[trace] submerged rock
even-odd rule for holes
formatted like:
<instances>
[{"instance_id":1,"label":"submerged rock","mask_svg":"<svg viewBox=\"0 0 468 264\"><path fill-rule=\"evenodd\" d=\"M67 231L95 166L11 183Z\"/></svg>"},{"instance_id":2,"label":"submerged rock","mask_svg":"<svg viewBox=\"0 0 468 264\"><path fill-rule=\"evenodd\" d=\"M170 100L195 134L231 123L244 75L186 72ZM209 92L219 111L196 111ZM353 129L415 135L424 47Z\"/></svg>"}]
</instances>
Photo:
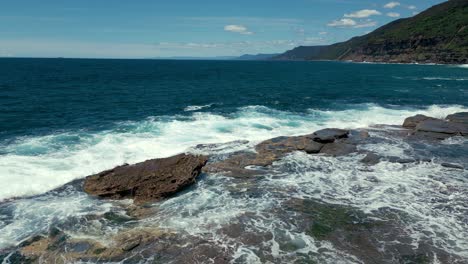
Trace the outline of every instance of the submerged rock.
<instances>
[{"instance_id":1,"label":"submerged rock","mask_svg":"<svg viewBox=\"0 0 468 264\"><path fill-rule=\"evenodd\" d=\"M435 118L419 114L414 116L406 118L403 124L403 127L406 128L412 129L416 128L417 125L424 121L429 120L438 120Z\"/></svg>"},{"instance_id":2,"label":"submerged rock","mask_svg":"<svg viewBox=\"0 0 468 264\"><path fill-rule=\"evenodd\" d=\"M85 178L84 189L87 193L104 198L119 199L133 198L136 203L142 203L159 200L167 197L177 192L183 188L195 182L195 178L200 174L202 167L207 163L207 157L203 156L198 156L182 154L167 158L149 160L137 164L120 166L116 168Z\"/></svg>"},{"instance_id":3,"label":"submerged rock","mask_svg":"<svg viewBox=\"0 0 468 264\"><path fill-rule=\"evenodd\" d=\"M363 163L369 165L375 165L379 163L381 158L380 156L374 153L368 153L364 158L360 160Z\"/></svg>"},{"instance_id":4,"label":"submerged rock","mask_svg":"<svg viewBox=\"0 0 468 264\"><path fill-rule=\"evenodd\" d=\"M462 170L465 168L462 165L450 163L442 163L441 166L448 168L458 169Z\"/></svg>"}]
</instances>

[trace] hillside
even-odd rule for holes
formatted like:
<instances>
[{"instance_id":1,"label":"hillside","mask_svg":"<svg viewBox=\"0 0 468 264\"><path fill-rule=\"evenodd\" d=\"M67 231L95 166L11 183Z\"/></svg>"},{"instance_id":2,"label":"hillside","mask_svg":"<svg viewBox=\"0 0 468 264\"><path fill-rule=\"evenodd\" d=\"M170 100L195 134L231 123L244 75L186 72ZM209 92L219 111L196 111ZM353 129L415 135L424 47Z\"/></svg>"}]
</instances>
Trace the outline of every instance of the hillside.
<instances>
[{"instance_id":1,"label":"hillside","mask_svg":"<svg viewBox=\"0 0 468 264\"><path fill-rule=\"evenodd\" d=\"M468 64L468 0L450 0L441 4L434 6L423 12L413 17L394 21L366 35L353 38L347 41L327 46L315 46L309 47L301 46L273 58L279 60L344 60L377 62L426 63Z\"/></svg>"}]
</instances>

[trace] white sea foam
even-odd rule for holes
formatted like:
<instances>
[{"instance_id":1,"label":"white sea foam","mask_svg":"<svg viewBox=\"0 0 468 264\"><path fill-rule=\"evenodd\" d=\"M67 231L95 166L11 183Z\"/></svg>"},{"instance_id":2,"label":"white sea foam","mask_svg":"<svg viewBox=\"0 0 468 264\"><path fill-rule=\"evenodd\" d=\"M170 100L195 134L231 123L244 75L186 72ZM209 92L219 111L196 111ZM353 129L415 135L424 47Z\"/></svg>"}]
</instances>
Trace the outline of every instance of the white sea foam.
<instances>
[{"instance_id":1,"label":"white sea foam","mask_svg":"<svg viewBox=\"0 0 468 264\"><path fill-rule=\"evenodd\" d=\"M32 235L42 232L47 232L50 226L54 224L59 224L65 221L70 217L83 215L96 214L102 214L107 212L111 209L111 204L105 203L97 203L88 196L83 193L79 193L72 191L66 191L57 196L53 195L47 195L39 197L35 199L29 199L19 200L11 204L2 206L3 213L9 212L12 216L11 223L3 223L0 218L0 249L15 245L23 240L28 238Z\"/></svg>"},{"instance_id":2,"label":"white sea foam","mask_svg":"<svg viewBox=\"0 0 468 264\"><path fill-rule=\"evenodd\" d=\"M413 241L416 248L421 241L430 241L436 247L468 259L468 245L465 213L468 209L466 202L466 194L468 190L466 179L468 175L467 171L452 171L434 163L417 163L404 165L395 163L381 162L370 170L365 170L359 162L363 155L349 156L341 158L307 155L303 153L295 153L277 163L278 166L288 166L296 173L289 172L281 177L276 177L271 179L272 184L276 184L282 188L291 188L296 191L291 191L292 196L303 199L318 199L334 204L340 204L356 207L367 213L372 213L382 208L389 208L408 214L409 220L404 224ZM410 146L399 145L404 149Z\"/></svg>"},{"instance_id":3,"label":"white sea foam","mask_svg":"<svg viewBox=\"0 0 468 264\"><path fill-rule=\"evenodd\" d=\"M275 110L260 106L243 107L237 112L227 116L210 113L195 112L188 118L173 117L155 118L139 122L129 122L120 124L113 130L92 133L80 131L63 133L44 136L23 138L3 147L8 153L0 156L0 181L9 183L0 186L0 200L13 197L34 195L46 192L73 180L125 163L133 163L152 158L165 157L185 151L198 144L233 142L237 140L248 140L255 143L275 136L307 134L325 127L352 128L364 127L383 123L393 125L401 124L405 117L416 114L423 114L436 117L444 117L449 114L468 110L461 106L432 106L422 110L408 109L390 109L371 104L360 105L354 109L339 111L310 110L302 114Z\"/></svg>"},{"instance_id":4,"label":"white sea foam","mask_svg":"<svg viewBox=\"0 0 468 264\"><path fill-rule=\"evenodd\" d=\"M463 216L466 211L467 171L457 172L434 163L397 164L383 161L368 171L359 161L364 155L352 155L339 158L293 153L274 165L272 171L279 167L287 168L287 172L263 177L253 182L241 181L219 175L209 175L189 190L159 204L156 214L140 224L182 231L232 251L232 257L239 262L257 262L266 255L287 263L293 261L295 255L281 247L285 242L294 241L296 253L311 255L322 263L362 263L359 259L334 248L330 242L318 241L293 224L275 214L274 209L282 208L285 200L274 196L281 191L287 194L287 198L316 199L330 203L357 207L369 214L383 208L390 208L409 214L411 221L404 223L415 245L430 238L434 246L456 255L468 258L467 231ZM449 114L468 110L460 106L432 106L422 110L385 108L375 105L362 105L353 109L338 111L311 110L304 114L285 112L257 106L246 107L227 117L210 113L195 113L189 118L177 118L151 119L143 122L122 124L115 130L96 133L68 133L23 139L7 147L8 155L0 156L0 180L12 182L9 186L0 187L4 197L44 192L74 179L126 162L135 162L150 158L168 156L188 149L197 144L228 142L232 143L206 150L219 154L230 149L234 151L252 146L236 140L248 139L255 142L275 136L305 134L324 127L354 128L383 123L396 125L402 123L405 117L416 114L444 117ZM111 209L110 204L101 204L81 193L72 193L59 196L47 195L43 198L17 200L11 205L14 210L13 223L0 223L0 248L16 244L29 235L46 230L53 223L73 216L105 212ZM242 218L243 226L255 234L271 234L270 238L260 244L253 245L228 236L222 229ZM403 157L412 150L410 145L397 139L386 138L385 142L362 147L382 155ZM447 144L454 144L458 142L443 141ZM71 137L76 144L69 144Z\"/></svg>"},{"instance_id":5,"label":"white sea foam","mask_svg":"<svg viewBox=\"0 0 468 264\"><path fill-rule=\"evenodd\" d=\"M201 110L202 109L211 107L214 104L209 104L205 105L196 105L188 106L184 108L184 111L188 112Z\"/></svg>"},{"instance_id":6,"label":"white sea foam","mask_svg":"<svg viewBox=\"0 0 468 264\"><path fill-rule=\"evenodd\" d=\"M435 80L452 81L468 81L468 78L455 78L439 77L425 77L421 79L428 80Z\"/></svg>"}]
</instances>

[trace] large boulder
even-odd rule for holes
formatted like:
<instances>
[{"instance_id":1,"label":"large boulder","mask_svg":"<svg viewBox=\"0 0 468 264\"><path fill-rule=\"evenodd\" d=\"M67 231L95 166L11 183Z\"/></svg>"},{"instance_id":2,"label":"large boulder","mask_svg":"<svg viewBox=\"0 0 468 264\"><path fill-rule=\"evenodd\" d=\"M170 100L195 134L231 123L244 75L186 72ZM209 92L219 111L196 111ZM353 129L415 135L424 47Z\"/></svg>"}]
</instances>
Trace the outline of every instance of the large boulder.
<instances>
[{"instance_id":1,"label":"large boulder","mask_svg":"<svg viewBox=\"0 0 468 264\"><path fill-rule=\"evenodd\" d=\"M332 128L326 128L328 129L324 129L314 132L313 134L306 136L311 138L315 141L321 143L333 143L335 140L343 138L347 138L349 134L349 131L347 130Z\"/></svg>"},{"instance_id":2,"label":"large boulder","mask_svg":"<svg viewBox=\"0 0 468 264\"><path fill-rule=\"evenodd\" d=\"M403 124L404 129L405 128L412 129L416 128L417 125L424 121L429 120L437 120L436 118L430 117L423 115L420 114L406 118Z\"/></svg>"},{"instance_id":3,"label":"large boulder","mask_svg":"<svg viewBox=\"0 0 468 264\"><path fill-rule=\"evenodd\" d=\"M461 123L468 124L468 112L459 112L461 113L457 113L450 115L447 116L446 119L451 122Z\"/></svg>"},{"instance_id":4,"label":"large boulder","mask_svg":"<svg viewBox=\"0 0 468 264\"><path fill-rule=\"evenodd\" d=\"M104 198L119 199L133 198L136 203L143 203L162 199L174 194L183 188L195 182L196 177L200 174L202 167L207 163L207 157L203 156L198 156L182 154L167 158L150 160L132 165L125 165L87 177L84 184L84 189L87 193Z\"/></svg>"},{"instance_id":5,"label":"large boulder","mask_svg":"<svg viewBox=\"0 0 468 264\"><path fill-rule=\"evenodd\" d=\"M468 124L452 122L448 122L443 120L427 120L418 124L415 128L416 132L424 132L437 133L451 135L459 135L468 136Z\"/></svg>"}]
</instances>

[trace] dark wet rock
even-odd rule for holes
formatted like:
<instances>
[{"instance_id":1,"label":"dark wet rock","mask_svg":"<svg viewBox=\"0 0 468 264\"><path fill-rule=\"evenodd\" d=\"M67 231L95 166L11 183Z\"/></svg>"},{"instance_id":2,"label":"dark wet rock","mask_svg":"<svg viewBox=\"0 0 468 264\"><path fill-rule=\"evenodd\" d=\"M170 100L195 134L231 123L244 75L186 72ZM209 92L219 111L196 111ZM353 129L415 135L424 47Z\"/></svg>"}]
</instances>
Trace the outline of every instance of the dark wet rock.
<instances>
[{"instance_id":1,"label":"dark wet rock","mask_svg":"<svg viewBox=\"0 0 468 264\"><path fill-rule=\"evenodd\" d=\"M196 145L193 149L200 151L209 151L210 153L214 153L223 151L228 150L234 147L249 144L249 141L245 140L237 140L235 141L223 143L201 144Z\"/></svg>"},{"instance_id":2,"label":"dark wet rock","mask_svg":"<svg viewBox=\"0 0 468 264\"><path fill-rule=\"evenodd\" d=\"M438 140L443 140L455 136L452 134L439 133L422 131L417 131L412 134L412 137L419 140L419 139Z\"/></svg>"},{"instance_id":3,"label":"dark wet rock","mask_svg":"<svg viewBox=\"0 0 468 264\"><path fill-rule=\"evenodd\" d=\"M349 142L343 141L335 141L337 142L327 144L321 149L320 154L324 154L334 156L341 156L357 152L357 148L356 145L348 143Z\"/></svg>"},{"instance_id":4,"label":"dark wet rock","mask_svg":"<svg viewBox=\"0 0 468 264\"><path fill-rule=\"evenodd\" d=\"M156 228L134 228L129 230L121 232L113 236L106 237L109 243L105 246L93 239L78 239L63 235L59 235L55 237L43 237L27 245L20 245L18 248L18 258L23 260L23 262L12 262L15 263L74 263L83 261L93 263L100 262L119 262L135 254L140 247L151 247L154 254L154 247L160 243L161 239L170 240L173 234L161 230Z\"/></svg>"},{"instance_id":5,"label":"dark wet rock","mask_svg":"<svg viewBox=\"0 0 468 264\"><path fill-rule=\"evenodd\" d=\"M447 116L446 119L451 122L461 123L468 124L468 112L459 112L461 113L457 113L450 115Z\"/></svg>"},{"instance_id":6,"label":"dark wet rock","mask_svg":"<svg viewBox=\"0 0 468 264\"><path fill-rule=\"evenodd\" d=\"M353 131L338 129L324 129L308 135L289 137L279 137L263 141L255 146L255 153L246 151L235 153L222 160L209 163L204 169L205 172L212 173L226 173L232 176L244 177L264 174L266 171L260 168L272 165L276 161L288 154L295 151L303 151L309 154L326 154L336 156L346 155L350 153L357 152L357 145L363 143L371 137L366 130L353 130Z\"/></svg>"},{"instance_id":7,"label":"dark wet rock","mask_svg":"<svg viewBox=\"0 0 468 264\"><path fill-rule=\"evenodd\" d=\"M452 122L450 122L442 120L427 120L418 124L415 129L416 130L416 134L420 132L427 132L439 134L458 135L468 136L468 124Z\"/></svg>"},{"instance_id":8,"label":"dark wet rock","mask_svg":"<svg viewBox=\"0 0 468 264\"><path fill-rule=\"evenodd\" d=\"M428 255L430 254L415 254L413 255L404 255L399 258L399 263L410 264L426 264L432 263L431 258L432 257Z\"/></svg>"},{"instance_id":9,"label":"dark wet rock","mask_svg":"<svg viewBox=\"0 0 468 264\"><path fill-rule=\"evenodd\" d=\"M370 137L370 136L369 132L365 130L358 131L359 133L359 137L362 139L366 139Z\"/></svg>"},{"instance_id":10,"label":"dark wet rock","mask_svg":"<svg viewBox=\"0 0 468 264\"><path fill-rule=\"evenodd\" d=\"M116 212L107 212L103 215L106 220L114 224L122 224L133 220L132 218L126 215Z\"/></svg>"},{"instance_id":11,"label":"dark wet rock","mask_svg":"<svg viewBox=\"0 0 468 264\"><path fill-rule=\"evenodd\" d=\"M319 153L321 149L324 145L313 140L307 136L298 136L296 137L281 137L275 138L268 140L262 142L255 147L256 151L260 154L271 154L279 156L296 150L305 151L310 154L315 153Z\"/></svg>"},{"instance_id":12,"label":"dark wet rock","mask_svg":"<svg viewBox=\"0 0 468 264\"><path fill-rule=\"evenodd\" d=\"M229 176L241 177L245 177L257 175L265 173L265 172L261 170L256 170L250 169L247 167L256 166L267 166L271 164L276 158L276 156L265 156L261 157L257 154L252 152L239 152L241 153L236 153L227 158L227 159L215 162L209 163L203 168L203 171L209 173L223 173L231 175Z\"/></svg>"},{"instance_id":13,"label":"dark wet rock","mask_svg":"<svg viewBox=\"0 0 468 264\"><path fill-rule=\"evenodd\" d=\"M392 156L388 156L390 157L386 157L386 159L388 162L404 164L414 163L418 161L417 159L409 158L404 158Z\"/></svg>"},{"instance_id":14,"label":"dark wet rock","mask_svg":"<svg viewBox=\"0 0 468 264\"><path fill-rule=\"evenodd\" d=\"M11 253L5 254L1 254L0 252L0 259L1 263L20 264L28 264L35 263L37 262L37 258L29 257L23 255L19 252L13 252L10 254Z\"/></svg>"},{"instance_id":15,"label":"dark wet rock","mask_svg":"<svg viewBox=\"0 0 468 264\"><path fill-rule=\"evenodd\" d=\"M287 206L295 211L299 212L311 220L309 227L306 233L320 240L326 239L335 232L349 230L354 230L358 227L369 228L380 224L380 222L374 220L370 220L366 215L357 209L352 207L339 205L327 204L312 200L293 199L287 202Z\"/></svg>"},{"instance_id":16,"label":"dark wet rock","mask_svg":"<svg viewBox=\"0 0 468 264\"><path fill-rule=\"evenodd\" d=\"M413 129L416 128L417 125L424 121L431 120L438 120L435 118L419 114L414 116L406 118L402 126L405 128Z\"/></svg>"},{"instance_id":17,"label":"dark wet rock","mask_svg":"<svg viewBox=\"0 0 468 264\"><path fill-rule=\"evenodd\" d=\"M349 131L347 130L332 128L326 128L328 129L323 129L315 132L311 135L307 136L313 139L314 141L322 143L333 143L336 139L347 138L349 134Z\"/></svg>"},{"instance_id":18,"label":"dark wet rock","mask_svg":"<svg viewBox=\"0 0 468 264\"><path fill-rule=\"evenodd\" d=\"M126 213L130 218L131 219L144 219L156 214L157 211L155 207L144 205L140 205L130 204L126 209Z\"/></svg>"},{"instance_id":19,"label":"dark wet rock","mask_svg":"<svg viewBox=\"0 0 468 264\"><path fill-rule=\"evenodd\" d=\"M92 246L93 245L86 241L80 241L78 242L70 243L66 245L67 249L68 249L72 252L81 253L88 251Z\"/></svg>"},{"instance_id":20,"label":"dark wet rock","mask_svg":"<svg viewBox=\"0 0 468 264\"><path fill-rule=\"evenodd\" d=\"M406 231L405 220L412 221L405 213L397 210L381 208L369 215L356 208L344 205L328 204L312 200L292 199L285 204L287 209L299 214L302 222L296 224L301 227L305 224L306 233L318 240L325 240L333 244L335 248L348 253L356 257L364 263L428 263L426 262L416 262L420 260L433 259L437 256L440 263L464 263L459 257L447 253L434 246L431 241L419 241L417 249L413 245L413 240ZM381 250L383 242L386 250Z\"/></svg>"},{"instance_id":21,"label":"dark wet rock","mask_svg":"<svg viewBox=\"0 0 468 264\"><path fill-rule=\"evenodd\" d=\"M448 168L459 169L463 170L465 168L462 165L450 163L442 163L441 166Z\"/></svg>"},{"instance_id":22,"label":"dark wet rock","mask_svg":"<svg viewBox=\"0 0 468 264\"><path fill-rule=\"evenodd\" d=\"M295 137L278 137L264 141L255 146L256 153L254 152L241 152L235 153L226 159L221 161L210 163L204 168L204 171L213 173L217 173L221 172L228 173L232 176L236 176L241 177L257 175L266 173L264 170L258 169L253 169L253 167L265 167L280 159L289 153L296 151L303 151L310 154L319 153L324 144L316 142L307 136L297 136Z\"/></svg>"},{"instance_id":23,"label":"dark wet rock","mask_svg":"<svg viewBox=\"0 0 468 264\"><path fill-rule=\"evenodd\" d=\"M130 251L135 248L139 246L141 242L142 237L141 236L137 236L137 237L130 238L122 243L121 248L124 251Z\"/></svg>"},{"instance_id":24,"label":"dark wet rock","mask_svg":"<svg viewBox=\"0 0 468 264\"><path fill-rule=\"evenodd\" d=\"M137 164L117 167L111 170L105 171L95 175L87 177L84 184L84 190L89 194L98 196L102 198L119 199L133 198L136 203L141 203L159 200L171 196L185 187L195 182L195 178L200 174L202 167L207 163L207 157L203 156L198 156L183 154L167 158L149 160Z\"/></svg>"},{"instance_id":25,"label":"dark wet rock","mask_svg":"<svg viewBox=\"0 0 468 264\"><path fill-rule=\"evenodd\" d=\"M366 164L369 165L375 165L379 163L381 158L380 156L374 153L368 153L364 158L360 160L361 162Z\"/></svg>"}]
</instances>

